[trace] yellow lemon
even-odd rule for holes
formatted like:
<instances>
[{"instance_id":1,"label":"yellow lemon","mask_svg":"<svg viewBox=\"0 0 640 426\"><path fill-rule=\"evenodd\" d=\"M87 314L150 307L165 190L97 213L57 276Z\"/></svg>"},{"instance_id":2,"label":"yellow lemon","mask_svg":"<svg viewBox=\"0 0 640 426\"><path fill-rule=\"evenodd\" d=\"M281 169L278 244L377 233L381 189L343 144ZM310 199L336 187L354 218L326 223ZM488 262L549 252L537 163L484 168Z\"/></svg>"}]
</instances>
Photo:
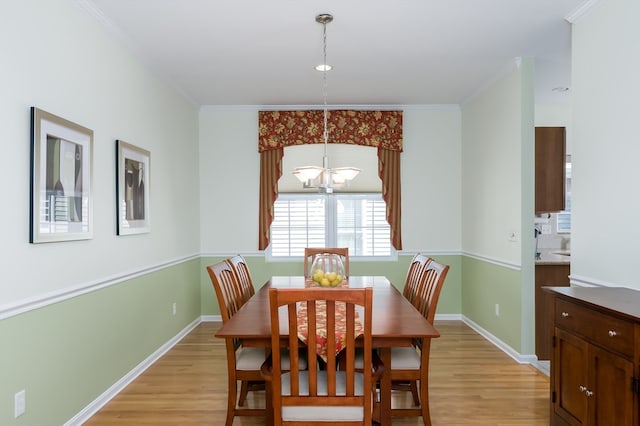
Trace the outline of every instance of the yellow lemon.
<instances>
[{"instance_id":1,"label":"yellow lemon","mask_svg":"<svg viewBox=\"0 0 640 426\"><path fill-rule=\"evenodd\" d=\"M322 278L320 282L320 284L322 287L326 287L330 286L330 283L328 279L326 278Z\"/></svg>"},{"instance_id":2,"label":"yellow lemon","mask_svg":"<svg viewBox=\"0 0 640 426\"><path fill-rule=\"evenodd\" d=\"M338 284L342 282L343 280L343 279L342 275L338 274L337 274L335 278L335 280L337 283Z\"/></svg>"},{"instance_id":3,"label":"yellow lemon","mask_svg":"<svg viewBox=\"0 0 640 426\"><path fill-rule=\"evenodd\" d=\"M337 274L334 272L328 272L330 273L326 274L327 279L332 282L333 281L337 280L336 279Z\"/></svg>"}]
</instances>

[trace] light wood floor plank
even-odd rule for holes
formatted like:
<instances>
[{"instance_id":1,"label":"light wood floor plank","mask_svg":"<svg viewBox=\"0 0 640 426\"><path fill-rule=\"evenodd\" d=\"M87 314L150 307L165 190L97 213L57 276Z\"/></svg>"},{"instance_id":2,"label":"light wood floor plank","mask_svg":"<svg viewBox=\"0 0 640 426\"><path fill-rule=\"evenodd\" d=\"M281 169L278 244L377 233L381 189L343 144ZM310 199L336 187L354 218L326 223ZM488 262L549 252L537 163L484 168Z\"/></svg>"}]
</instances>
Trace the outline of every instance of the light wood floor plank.
<instances>
[{"instance_id":1,"label":"light wood floor plank","mask_svg":"<svg viewBox=\"0 0 640 426\"><path fill-rule=\"evenodd\" d=\"M438 321L435 326L443 335L432 342L430 373L430 403L433 426L481 425L486 426L540 426L549 424L549 378L530 365L520 365L460 321ZM226 413L226 361L223 341L212 337L220 323L202 323L172 349L98 412L84 425L91 426L157 425L223 425ZM408 406L412 402L409 394L394 391L393 406ZM264 419L244 417L235 419L234 426L265 425ZM393 425L422 426L421 418L393 418ZM264 405L264 394L249 395L248 405Z\"/></svg>"}]
</instances>

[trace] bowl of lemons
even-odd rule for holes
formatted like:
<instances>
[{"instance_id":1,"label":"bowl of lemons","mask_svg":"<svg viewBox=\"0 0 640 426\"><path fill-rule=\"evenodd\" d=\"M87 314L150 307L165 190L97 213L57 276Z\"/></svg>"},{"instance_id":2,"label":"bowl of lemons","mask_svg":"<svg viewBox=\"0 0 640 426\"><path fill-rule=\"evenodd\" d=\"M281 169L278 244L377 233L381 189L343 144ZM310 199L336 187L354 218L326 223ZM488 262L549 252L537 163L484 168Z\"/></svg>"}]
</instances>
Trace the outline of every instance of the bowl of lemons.
<instances>
[{"instance_id":1,"label":"bowl of lemons","mask_svg":"<svg viewBox=\"0 0 640 426\"><path fill-rule=\"evenodd\" d=\"M344 266L341 257L335 254L326 253L324 254L319 254L314 258L311 269L312 273L312 280L317 283L322 287L335 287L344 281Z\"/></svg>"}]
</instances>

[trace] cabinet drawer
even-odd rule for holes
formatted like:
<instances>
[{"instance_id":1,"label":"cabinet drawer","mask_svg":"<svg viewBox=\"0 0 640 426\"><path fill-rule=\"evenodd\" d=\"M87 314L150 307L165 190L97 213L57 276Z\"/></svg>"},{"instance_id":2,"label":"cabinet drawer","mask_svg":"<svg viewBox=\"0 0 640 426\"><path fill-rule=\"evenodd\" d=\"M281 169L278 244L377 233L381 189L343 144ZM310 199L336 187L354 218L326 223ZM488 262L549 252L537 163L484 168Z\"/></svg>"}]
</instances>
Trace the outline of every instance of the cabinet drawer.
<instances>
[{"instance_id":1,"label":"cabinet drawer","mask_svg":"<svg viewBox=\"0 0 640 426\"><path fill-rule=\"evenodd\" d=\"M555 323L557 327L572 331L585 337L602 346L629 356L633 357L634 333L634 323L610 316L586 307L563 300L557 298L555 312Z\"/></svg>"}]
</instances>

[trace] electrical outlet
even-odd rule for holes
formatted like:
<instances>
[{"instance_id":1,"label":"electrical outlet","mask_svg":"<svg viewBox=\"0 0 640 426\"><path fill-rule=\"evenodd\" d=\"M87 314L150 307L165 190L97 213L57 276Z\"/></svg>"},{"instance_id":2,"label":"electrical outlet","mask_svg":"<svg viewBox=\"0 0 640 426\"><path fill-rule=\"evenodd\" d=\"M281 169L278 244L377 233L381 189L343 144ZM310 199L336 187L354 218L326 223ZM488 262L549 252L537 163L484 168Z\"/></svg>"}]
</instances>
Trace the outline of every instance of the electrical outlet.
<instances>
[{"instance_id":1,"label":"electrical outlet","mask_svg":"<svg viewBox=\"0 0 640 426\"><path fill-rule=\"evenodd\" d=\"M499 304L495 304L495 314L498 318L500 315L500 306Z\"/></svg>"},{"instance_id":2,"label":"electrical outlet","mask_svg":"<svg viewBox=\"0 0 640 426\"><path fill-rule=\"evenodd\" d=\"M508 241L515 242L517 242L517 233L514 231L510 231L512 232L509 232L507 237Z\"/></svg>"},{"instance_id":3,"label":"electrical outlet","mask_svg":"<svg viewBox=\"0 0 640 426\"><path fill-rule=\"evenodd\" d=\"M17 418L25 413L26 409L26 390L21 390L14 395L14 418Z\"/></svg>"},{"instance_id":4,"label":"electrical outlet","mask_svg":"<svg viewBox=\"0 0 640 426\"><path fill-rule=\"evenodd\" d=\"M552 229L550 224L543 224L541 227L541 233L545 235L549 235L552 233Z\"/></svg>"},{"instance_id":5,"label":"electrical outlet","mask_svg":"<svg viewBox=\"0 0 640 426\"><path fill-rule=\"evenodd\" d=\"M172 306L172 313L175 317L177 310L177 304L175 301Z\"/></svg>"}]
</instances>

